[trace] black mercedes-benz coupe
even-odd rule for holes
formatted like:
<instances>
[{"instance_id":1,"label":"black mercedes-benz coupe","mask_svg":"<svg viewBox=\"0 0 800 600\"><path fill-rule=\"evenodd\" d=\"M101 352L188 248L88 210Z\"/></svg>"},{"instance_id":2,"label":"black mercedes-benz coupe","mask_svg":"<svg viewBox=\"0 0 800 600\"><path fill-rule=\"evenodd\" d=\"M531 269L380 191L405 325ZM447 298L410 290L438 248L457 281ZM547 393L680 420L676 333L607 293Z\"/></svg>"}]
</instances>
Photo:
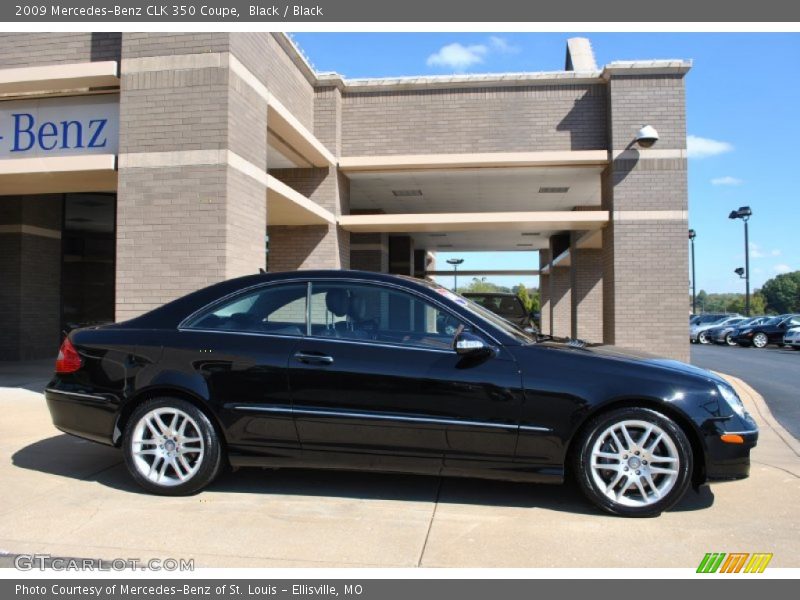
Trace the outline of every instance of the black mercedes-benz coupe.
<instances>
[{"instance_id":1,"label":"black mercedes-benz coupe","mask_svg":"<svg viewBox=\"0 0 800 600\"><path fill-rule=\"evenodd\" d=\"M679 500L689 485L748 476L750 450L757 442L758 428L729 384L712 373L676 361L622 352L616 348L538 339L466 299L432 283L405 277L353 271L301 271L241 277L199 290L127 322L73 330L63 342L46 398L55 426L65 432L121 448L132 477L150 492L173 495L193 494L210 484L224 466L299 467L362 469L559 483L572 471L585 495L604 511L627 516L655 516Z\"/></svg>"}]
</instances>

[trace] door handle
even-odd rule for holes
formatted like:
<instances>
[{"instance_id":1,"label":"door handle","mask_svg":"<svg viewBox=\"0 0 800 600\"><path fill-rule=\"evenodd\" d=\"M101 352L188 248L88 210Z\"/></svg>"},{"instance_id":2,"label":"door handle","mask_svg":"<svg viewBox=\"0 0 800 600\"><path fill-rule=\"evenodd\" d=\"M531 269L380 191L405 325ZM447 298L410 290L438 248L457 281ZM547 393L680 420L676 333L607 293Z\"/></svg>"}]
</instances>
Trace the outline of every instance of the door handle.
<instances>
[{"instance_id":1,"label":"door handle","mask_svg":"<svg viewBox=\"0 0 800 600\"><path fill-rule=\"evenodd\" d=\"M298 361L307 364L314 364L327 365L331 364L335 361L332 356L321 354L322 353L298 351L294 354L294 358Z\"/></svg>"}]
</instances>

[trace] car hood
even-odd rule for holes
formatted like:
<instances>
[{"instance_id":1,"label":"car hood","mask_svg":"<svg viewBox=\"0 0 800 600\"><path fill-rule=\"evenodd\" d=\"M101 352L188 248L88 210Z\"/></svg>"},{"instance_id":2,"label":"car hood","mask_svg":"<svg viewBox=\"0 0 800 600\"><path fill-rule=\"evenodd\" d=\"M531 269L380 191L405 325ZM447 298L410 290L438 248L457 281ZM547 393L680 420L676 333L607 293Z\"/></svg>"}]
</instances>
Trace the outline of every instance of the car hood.
<instances>
[{"instance_id":1,"label":"car hood","mask_svg":"<svg viewBox=\"0 0 800 600\"><path fill-rule=\"evenodd\" d=\"M726 383L724 379L712 372L684 362L659 356L643 351L611 345L596 344L588 344L584 346L576 344L574 340L561 340L557 339L540 342L537 345L561 350L591 355L603 359L637 364L697 377L721 383Z\"/></svg>"}]
</instances>

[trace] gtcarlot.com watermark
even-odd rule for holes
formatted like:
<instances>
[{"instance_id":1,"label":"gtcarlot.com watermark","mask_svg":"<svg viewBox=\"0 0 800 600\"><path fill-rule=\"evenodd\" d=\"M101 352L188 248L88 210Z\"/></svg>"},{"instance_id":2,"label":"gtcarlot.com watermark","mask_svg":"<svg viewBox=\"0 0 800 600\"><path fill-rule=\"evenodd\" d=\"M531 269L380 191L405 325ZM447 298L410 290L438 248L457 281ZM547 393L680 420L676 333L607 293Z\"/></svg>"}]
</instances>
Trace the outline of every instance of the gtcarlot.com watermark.
<instances>
[{"instance_id":1,"label":"gtcarlot.com watermark","mask_svg":"<svg viewBox=\"0 0 800 600\"><path fill-rule=\"evenodd\" d=\"M145 560L137 558L91 559L55 557L48 554L21 554L14 557L14 567L22 571L43 570L66 571L123 571L130 570L153 571L195 571L194 559L174 558L154 558Z\"/></svg>"}]
</instances>

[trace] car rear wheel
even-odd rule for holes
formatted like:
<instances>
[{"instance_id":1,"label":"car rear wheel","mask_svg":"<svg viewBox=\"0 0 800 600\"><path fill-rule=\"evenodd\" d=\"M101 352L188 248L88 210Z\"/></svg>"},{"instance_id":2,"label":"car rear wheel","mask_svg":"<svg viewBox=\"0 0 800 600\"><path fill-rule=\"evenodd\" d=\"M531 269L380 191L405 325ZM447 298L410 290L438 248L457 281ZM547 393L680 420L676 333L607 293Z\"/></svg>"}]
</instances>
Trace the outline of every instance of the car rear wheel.
<instances>
[{"instance_id":1,"label":"car rear wheel","mask_svg":"<svg viewBox=\"0 0 800 600\"><path fill-rule=\"evenodd\" d=\"M767 346L768 342L768 338L766 334L762 332L758 332L760 333L755 334L753 338L753 345L757 348L763 348Z\"/></svg>"},{"instance_id":2,"label":"car rear wheel","mask_svg":"<svg viewBox=\"0 0 800 600\"><path fill-rule=\"evenodd\" d=\"M588 499L604 511L617 515L631 517L647 517L656 516L673 506L684 494L689 486L693 465L692 449L685 433L673 420L654 410L642 408L623 408L597 416L589 423L578 440L574 460L575 473L580 487Z\"/></svg>"},{"instance_id":3,"label":"car rear wheel","mask_svg":"<svg viewBox=\"0 0 800 600\"><path fill-rule=\"evenodd\" d=\"M223 452L216 430L205 414L193 404L181 399L164 397L150 400L137 407L126 425L123 441L123 447L126 465L134 479L145 489L156 494L177 496L196 493L213 481L221 470Z\"/></svg>"}]
</instances>

